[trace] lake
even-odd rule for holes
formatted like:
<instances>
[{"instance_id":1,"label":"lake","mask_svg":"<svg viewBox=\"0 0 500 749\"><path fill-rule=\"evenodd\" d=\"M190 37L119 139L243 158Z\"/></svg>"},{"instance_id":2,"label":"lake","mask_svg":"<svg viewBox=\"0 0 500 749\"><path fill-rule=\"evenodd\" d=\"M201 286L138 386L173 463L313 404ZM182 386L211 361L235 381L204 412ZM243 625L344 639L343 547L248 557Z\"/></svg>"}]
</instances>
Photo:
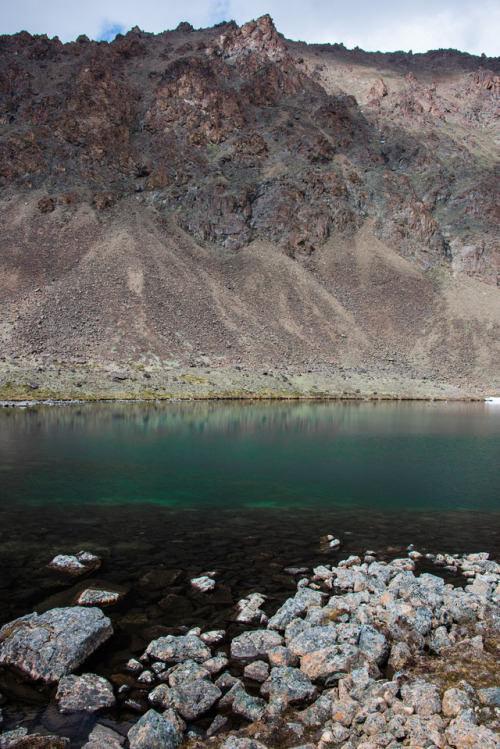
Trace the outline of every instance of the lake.
<instances>
[{"instance_id":1,"label":"lake","mask_svg":"<svg viewBox=\"0 0 500 749\"><path fill-rule=\"evenodd\" d=\"M255 591L267 594L269 613L291 594L299 577L284 573L285 566L311 567L370 550L387 559L403 554L410 543L423 553L489 551L493 558L500 559L500 407L477 403L345 402L200 402L196 403L98 404L0 409L0 587L2 623L29 612L73 603L78 592L89 584L114 586L126 593L125 600L110 612L117 634L96 659L84 668L119 680L126 659L140 654L151 639L184 626L233 628L234 605L242 596ZM57 553L75 553L82 548L102 556L101 569L83 581L68 580L44 568ZM21 718L32 729L47 711L47 696L22 693L14 708L6 709L7 724ZM189 579L209 571L216 572L216 592L207 596L192 590ZM329 533L342 541L340 552L329 549L325 537ZM127 713L117 711L115 719L127 720Z\"/></svg>"}]
</instances>

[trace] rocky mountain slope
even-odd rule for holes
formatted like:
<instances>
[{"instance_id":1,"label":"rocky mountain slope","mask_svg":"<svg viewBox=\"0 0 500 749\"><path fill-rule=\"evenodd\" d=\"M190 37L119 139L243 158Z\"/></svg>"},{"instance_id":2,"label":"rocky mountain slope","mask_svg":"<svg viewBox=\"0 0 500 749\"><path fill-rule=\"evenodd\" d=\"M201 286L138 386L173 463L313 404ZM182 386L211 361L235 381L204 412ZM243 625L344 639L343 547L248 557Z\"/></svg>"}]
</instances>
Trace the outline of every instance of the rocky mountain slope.
<instances>
[{"instance_id":1,"label":"rocky mountain slope","mask_svg":"<svg viewBox=\"0 0 500 749\"><path fill-rule=\"evenodd\" d=\"M70 45L25 33L0 38L0 315L1 393L23 384L11 375L24 366L42 373L85 362L87 381L91 372L140 369L155 379L167 370L195 366L213 374L233 371L296 377L305 373L332 378L328 392L411 394L414 385L439 386L443 394L500 393L499 123L500 59L480 58L445 49L423 55L368 53L336 45L309 45L284 39L268 15L239 27L233 22L195 31L188 23L156 36L136 29L108 44L81 37ZM359 387L340 387L352 377Z\"/></svg>"}]
</instances>

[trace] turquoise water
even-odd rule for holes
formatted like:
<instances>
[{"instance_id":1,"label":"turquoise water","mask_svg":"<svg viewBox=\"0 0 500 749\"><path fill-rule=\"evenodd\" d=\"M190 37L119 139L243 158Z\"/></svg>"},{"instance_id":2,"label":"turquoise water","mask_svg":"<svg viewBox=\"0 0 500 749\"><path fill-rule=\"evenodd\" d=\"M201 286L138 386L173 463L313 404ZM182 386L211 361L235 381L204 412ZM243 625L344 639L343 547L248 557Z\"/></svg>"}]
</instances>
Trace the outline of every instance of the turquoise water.
<instances>
[{"instance_id":1,"label":"turquoise water","mask_svg":"<svg viewBox=\"0 0 500 749\"><path fill-rule=\"evenodd\" d=\"M152 638L191 627L226 629L231 637L240 631L234 620L236 602L253 591L267 594L266 611L270 616L294 590L301 574L288 574L287 566L311 568L372 549L381 560L403 555L411 542L423 553L487 551L500 560L500 409L480 404L396 403L218 403L121 404L0 409L0 624L30 612L74 604L78 593L88 586L117 588L126 595L122 603L105 612L111 617L116 634L83 668L120 682L128 658L140 656ZM7 676L0 674L0 690L8 699L3 708L6 730L25 724L30 731L54 729L54 690L23 690ZM101 569L77 580L49 571L46 566L57 553L76 553L83 548L102 557ZM57 731L70 737L72 749L82 746L97 715L75 723L71 716L58 716ZM125 704L126 693L104 717L124 733L137 716ZM189 580L214 570L217 590L208 596L195 592ZM453 573L422 560L418 570L434 571L453 582ZM137 684L128 695L148 710L145 692ZM326 534L336 535L342 542L339 552L328 548Z\"/></svg>"},{"instance_id":2,"label":"turquoise water","mask_svg":"<svg viewBox=\"0 0 500 749\"><path fill-rule=\"evenodd\" d=\"M156 504L178 510L207 508L236 511L244 508L321 509L344 508L388 511L415 510L500 510L500 408L476 404L350 403L269 404L175 403L158 405L98 405L32 408L22 411L4 408L0 413L0 506L63 503L81 508L87 504Z\"/></svg>"}]
</instances>

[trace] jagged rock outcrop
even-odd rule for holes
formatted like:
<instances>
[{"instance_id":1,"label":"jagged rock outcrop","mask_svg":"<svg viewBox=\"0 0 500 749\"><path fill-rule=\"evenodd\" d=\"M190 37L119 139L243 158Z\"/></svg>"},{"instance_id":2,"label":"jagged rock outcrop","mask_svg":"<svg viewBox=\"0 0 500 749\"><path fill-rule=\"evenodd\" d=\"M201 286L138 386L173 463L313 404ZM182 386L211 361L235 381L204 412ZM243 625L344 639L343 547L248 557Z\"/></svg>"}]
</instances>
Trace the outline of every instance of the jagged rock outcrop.
<instances>
[{"instance_id":1,"label":"jagged rock outcrop","mask_svg":"<svg viewBox=\"0 0 500 749\"><path fill-rule=\"evenodd\" d=\"M0 37L0 219L10 231L1 238L0 293L5 301L0 343L5 354L38 352L60 358L69 353L101 357L113 347L127 361L145 353L180 362L206 353L222 362L230 348L236 361L252 356L271 362L295 360L310 365L316 359L355 366L369 360L382 367L395 350L411 372L424 368L432 377L456 375L441 349L477 305L453 306L435 282L472 277L497 288L500 276L498 242L498 62L443 49L423 55L367 53L335 45L309 45L284 39L268 15L239 27L233 22L195 31L189 24L155 36L136 28L108 43L81 38L69 44L25 33ZM481 312L461 359L469 375L488 370L497 322L487 334ZM368 241L371 261L351 261ZM254 291L266 289L271 280L284 286L274 294ZM348 356L338 343L351 330ZM253 260L255 248L262 248L267 264ZM305 294L298 304L284 305L285 299ZM270 320L278 326L271 336L264 331ZM284 302L279 312L271 308L276 299Z\"/></svg>"}]
</instances>

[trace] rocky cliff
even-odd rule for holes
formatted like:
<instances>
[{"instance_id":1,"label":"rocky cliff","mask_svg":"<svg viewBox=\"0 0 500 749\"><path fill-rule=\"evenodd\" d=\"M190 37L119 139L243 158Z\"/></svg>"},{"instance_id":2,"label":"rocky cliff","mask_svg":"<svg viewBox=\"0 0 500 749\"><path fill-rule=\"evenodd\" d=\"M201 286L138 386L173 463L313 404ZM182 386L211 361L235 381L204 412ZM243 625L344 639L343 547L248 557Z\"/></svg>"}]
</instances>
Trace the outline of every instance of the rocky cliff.
<instances>
[{"instance_id":1,"label":"rocky cliff","mask_svg":"<svg viewBox=\"0 0 500 749\"><path fill-rule=\"evenodd\" d=\"M182 366L270 368L293 372L363 372L368 376L391 375L451 383L466 392L500 389L500 346L499 149L500 59L479 58L447 49L421 55L369 53L336 45L309 45L284 39L266 15L241 27L232 22L197 31L187 24L155 36L135 29L109 43L89 41L85 36L70 44L25 33L0 37L0 352L8 365L14 355L38 363L76 359L149 367Z\"/></svg>"}]
</instances>

